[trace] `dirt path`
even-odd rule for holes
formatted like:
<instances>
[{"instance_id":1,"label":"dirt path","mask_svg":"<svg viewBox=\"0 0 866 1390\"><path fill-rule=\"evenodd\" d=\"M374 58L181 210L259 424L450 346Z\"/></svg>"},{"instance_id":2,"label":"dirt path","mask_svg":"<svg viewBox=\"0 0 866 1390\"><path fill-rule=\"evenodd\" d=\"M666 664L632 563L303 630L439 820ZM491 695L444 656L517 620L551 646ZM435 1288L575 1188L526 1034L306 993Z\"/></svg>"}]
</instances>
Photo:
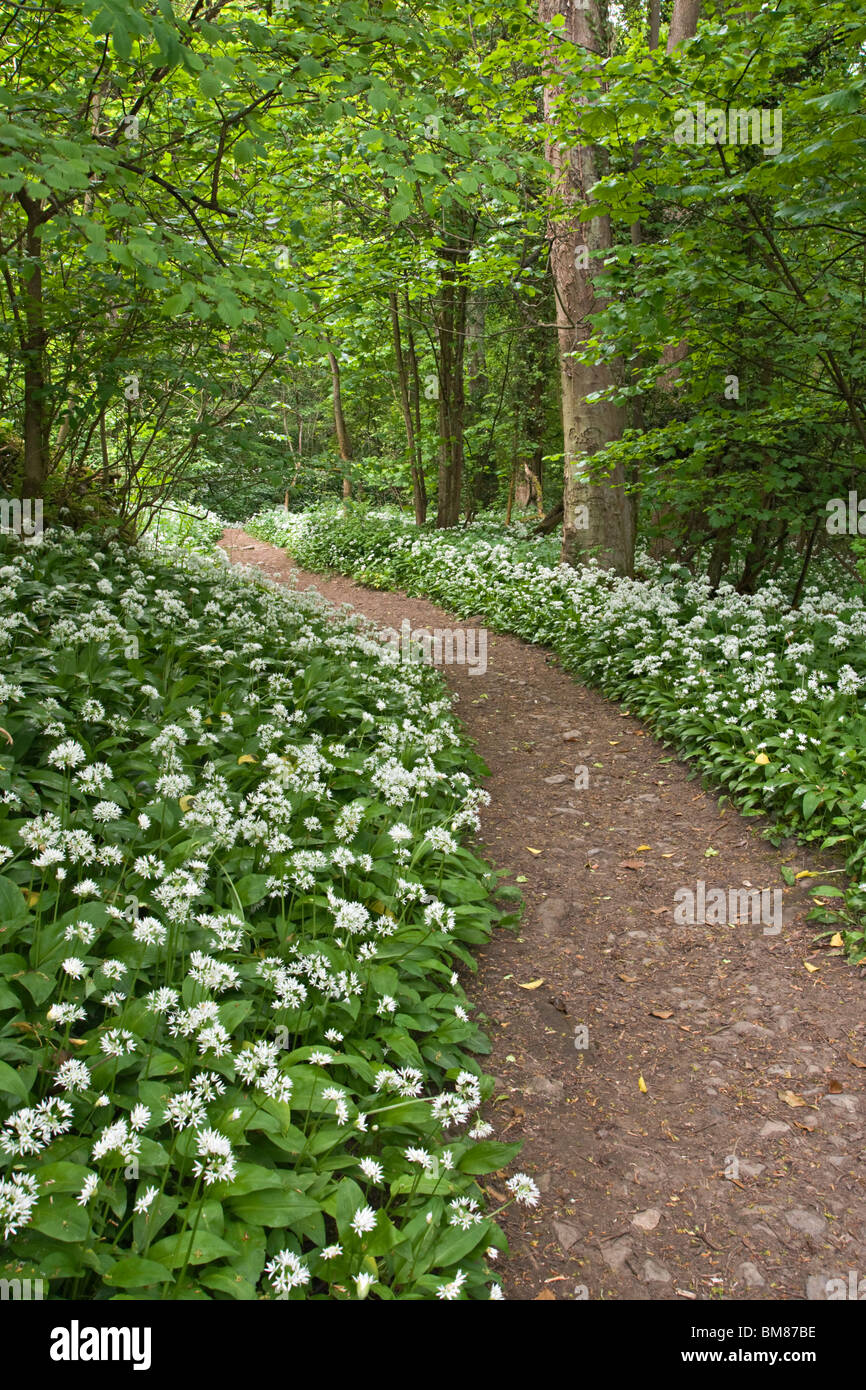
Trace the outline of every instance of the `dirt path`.
<instances>
[{"instance_id":1,"label":"dirt path","mask_svg":"<svg viewBox=\"0 0 866 1390\"><path fill-rule=\"evenodd\" d=\"M814 950L803 885L785 889L783 931L767 936L760 925L677 925L674 894L682 887L780 888L783 857L797 870L816 866L803 849L780 854L762 841L754 823L719 805L637 720L556 668L545 650L490 631L486 674L470 675L465 665L445 666L444 674L459 696L458 712L490 768L491 805L483 815L481 853L520 882L528 904L519 935L502 930L480 955L479 974L467 987L486 1016L494 1053L484 1063L500 1081L488 1115L499 1137L525 1140L520 1163L539 1181L543 1199L535 1211L510 1211L506 1224L512 1250L504 1289L517 1299L824 1299L827 1278L866 1293L866 1181L864 1123L866 991L862 977L825 951ZM295 570L284 552L232 529L222 539L231 559L350 604L384 626L480 628L481 621L457 621L429 602ZM574 790L576 764L588 768L587 788Z\"/></svg>"}]
</instances>

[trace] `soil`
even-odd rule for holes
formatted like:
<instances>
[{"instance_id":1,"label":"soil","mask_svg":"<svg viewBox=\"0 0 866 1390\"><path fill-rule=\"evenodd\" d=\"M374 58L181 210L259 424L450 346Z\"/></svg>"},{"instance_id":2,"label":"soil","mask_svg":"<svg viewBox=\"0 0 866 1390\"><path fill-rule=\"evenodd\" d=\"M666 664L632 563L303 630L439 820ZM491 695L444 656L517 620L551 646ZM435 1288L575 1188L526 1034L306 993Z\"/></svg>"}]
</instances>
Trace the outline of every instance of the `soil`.
<instances>
[{"instance_id":1,"label":"soil","mask_svg":"<svg viewBox=\"0 0 866 1390\"><path fill-rule=\"evenodd\" d=\"M486 674L455 664L442 667L465 728L489 767L490 806L483 812L479 851L520 886L527 904L520 928L496 931L466 989L483 1014L494 1051L484 1064L499 1082L486 1113L499 1138L524 1141L518 1165L537 1180L542 1198L535 1209L510 1207L502 1219L512 1251L504 1272L506 1296L517 1299L824 1300L829 1279L836 1297L866 1296L866 1097L866 980L834 951L815 943L816 925L807 922L809 877L784 887L779 866L816 871L821 860L792 841L775 850L760 834L765 826L727 807L636 718L563 672L548 651L489 629ZM479 629L481 619L457 620L429 602L297 570L285 552L230 529L221 542L232 560L356 608L382 626ZM710 887L783 890L783 929L774 936L750 921L680 926L674 917L677 890L700 882ZM498 1175L486 1185L494 1201L503 1195Z\"/></svg>"}]
</instances>

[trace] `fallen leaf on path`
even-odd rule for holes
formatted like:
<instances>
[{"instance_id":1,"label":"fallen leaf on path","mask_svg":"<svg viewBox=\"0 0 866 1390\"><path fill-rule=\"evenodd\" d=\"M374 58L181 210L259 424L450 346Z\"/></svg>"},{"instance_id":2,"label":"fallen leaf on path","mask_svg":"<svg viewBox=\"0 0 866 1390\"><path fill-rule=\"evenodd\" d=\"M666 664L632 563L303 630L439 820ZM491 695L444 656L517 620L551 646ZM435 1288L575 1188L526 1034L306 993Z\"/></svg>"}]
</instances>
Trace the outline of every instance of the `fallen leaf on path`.
<instances>
[{"instance_id":1,"label":"fallen leaf on path","mask_svg":"<svg viewBox=\"0 0 866 1390\"><path fill-rule=\"evenodd\" d=\"M659 915L668 911L668 906L658 907L650 910L651 915Z\"/></svg>"},{"instance_id":2,"label":"fallen leaf on path","mask_svg":"<svg viewBox=\"0 0 866 1390\"><path fill-rule=\"evenodd\" d=\"M804 1098L789 1090L777 1092L779 1099L792 1108L808 1106Z\"/></svg>"},{"instance_id":3,"label":"fallen leaf on path","mask_svg":"<svg viewBox=\"0 0 866 1390\"><path fill-rule=\"evenodd\" d=\"M846 1057L849 1062L857 1068L866 1069L866 1062L860 1060L849 1053L846 1053Z\"/></svg>"},{"instance_id":4,"label":"fallen leaf on path","mask_svg":"<svg viewBox=\"0 0 866 1390\"><path fill-rule=\"evenodd\" d=\"M627 869L636 870L642 869L645 865L645 862L641 860L626 860L619 863L618 867Z\"/></svg>"},{"instance_id":5,"label":"fallen leaf on path","mask_svg":"<svg viewBox=\"0 0 866 1390\"><path fill-rule=\"evenodd\" d=\"M670 1019L673 1015L673 1010L667 1009L652 1009L650 1012L651 1016L661 1019Z\"/></svg>"},{"instance_id":6,"label":"fallen leaf on path","mask_svg":"<svg viewBox=\"0 0 866 1390\"><path fill-rule=\"evenodd\" d=\"M837 1079L831 1079L826 1087L829 1094L841 1094L844 1090L844 1086Z\"/></svg>"},{"instance_id":7,"label":"fallen leaf on path","mask_svg":"<svg viewBox=\"0 0 866 1390\"><path fill-rule=\"evenodd\" d=\"M642 844L636 847L636 853L647 851L651 851L651 846L647 844Z\"/></svg>"},{"instance_id":8,"label":"fallen leaf on path","mask_svg":"<svg viewBox=\"0 0 866 1390\"><path fill-rule=\"evenodd\" d=\"M638 1080L638 1085L640 1093L647 1093L648 1088L641 1074Z\"/></svg>"},{"instance_id":9,"label":"fallen leaf on path","mask_svg":"<svg viewBox=\"0 0 866 1390\"><path fill-rule=\"evenodd\" d=\"M806 970L811 973L816 973L819 969L819 967L814 965L807 961L804 961L803 963Z\"/></svg>"},{"instance_id":10,"label":"fallen leaf on path","mask_svg":"<svg viewBox=\"0 0 866 1390\"><path fill-rule=\"evenodd\" d=\"M545 1288L537 1295L533 1301L556 1301L555 1294L549 1289Z\"/></svg>"},{"instance_id":11,"label":"fallen leaf on path","mask_svg":"<svg viewBox=\"0 0 866 1390\"><path fill-rule=\"evenodd\" d=\"M543 977L527 983L520 983L518 987L529 990L534 990L544 983Z\"/></svg>"},{"instance_id":12,"label":"fallen leaf on path","mask_svg":"<svg viewBox=\"0 0 866 1390\"><path fill-rule=\"evenodd\" d=\"M527 846L526 849L534 855L540 855L544 852L542 850Z\"/></svg>"},{"instance_id":13,"label":"fallen leaf on path","mask_svg":"<svg viewBox=\"0 0 866 1390\"><path fill-rule=\"evenodd\" d=\"M618 978L627 983L634 983L638 981L638 977L631 975L623 973L619 973Z\"/></svg>"}]
</instances>

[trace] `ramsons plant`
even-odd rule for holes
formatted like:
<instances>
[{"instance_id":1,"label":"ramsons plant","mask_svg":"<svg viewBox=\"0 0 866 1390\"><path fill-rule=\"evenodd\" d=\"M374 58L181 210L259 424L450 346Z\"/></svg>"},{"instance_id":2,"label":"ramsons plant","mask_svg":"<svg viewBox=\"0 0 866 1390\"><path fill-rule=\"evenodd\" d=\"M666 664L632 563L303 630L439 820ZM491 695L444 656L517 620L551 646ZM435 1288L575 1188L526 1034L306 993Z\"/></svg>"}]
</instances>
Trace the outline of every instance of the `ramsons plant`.
<instances>
[{"instance_id":1,"label":"ramsons plant","mask_svg":"<svg viewBox=\"0 0 866 1390\"><path fill-rule=\"evenodd\" d=\"M210 554L228 524L211 511L179 503L173 506L163 506L152 518L145 533L148 542L164 549L178 548L202 554Z\"/></svg>"},{"instance_id":2,"label":"ramsons plant","mask_svg":"<svg viewBox=\"0 0 866 1390\"><path fill-rule=\"evenodd\" d=\"M775 838L791 833L843 854L854 883L847 889L817 884L815 918L837 928L854 962L866 962L866 717L862 693L866 684L866 604L860 595L818 584L806 590L799 609L790 608L788 585L770 583L746 598L724 584L712 595L709 582L682 569L667 572L644 555L639 564L649 579L627 580L590 566L581 570L545 563L527 548L532 542L463 537L384 520L307 514L292 516L275 509L247 523L252 534L288 547L301 565L345 571L367 584L429 595L459 614L483 614L490 623L556 650L565 665L643 717L727 791L746 815L770 814Z\"/></svg>"},{"instance_id":3,"label":"ramsons plant","mask_svg":"<svg viewBox=\"0 0 866 1390\"><path fill-rule=\"evenodd\" d=\"M33 547L2 537L0 736L0 1225L5 1245L3 1277L42 1277L51 1298L222 1299L498 1299L502 1293L488 1266L506 1243L477 1179L510 1163L519 1146L494 1142L479 1110L492 1085L475 1060L487 1048L457 976L497 916L494 877L461 841L485 797L472 783L480 764L461 742L439 677L425 666L401 666L358 620L213 559L157 555L108 540L52 531ZM519 1172L506 1181L511 1201L536 1202L536 1186Z\"/></svg>"}]
</instances>

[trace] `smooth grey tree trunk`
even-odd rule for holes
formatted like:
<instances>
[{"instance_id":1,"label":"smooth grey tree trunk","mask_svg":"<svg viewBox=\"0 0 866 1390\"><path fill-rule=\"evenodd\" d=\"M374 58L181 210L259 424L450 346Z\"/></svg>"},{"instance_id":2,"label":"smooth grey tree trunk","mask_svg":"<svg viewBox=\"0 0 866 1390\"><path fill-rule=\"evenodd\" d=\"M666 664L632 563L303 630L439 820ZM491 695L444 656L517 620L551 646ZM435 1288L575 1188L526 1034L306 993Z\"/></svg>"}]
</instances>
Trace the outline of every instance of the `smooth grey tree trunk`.
<instances>
[{"instance_id":1,"label":"smooth grey tree trunk","mask_svg":"<svg viewBox=\"0 0 866 1390\"><path fill-rule=\"evenodd\" d=\"M585 9L566 0L539 0L539 18L545 23L563 14L566 45L552 40L557 51L546 74L544 109L550 132L545 154L553 170L551 192L558 205L550 221L551 265L556 290L565 467L562 561L574 565L587 561L591 553L602 567L627 575L633 571L636 507L626 490L624 469L618 465L602 479L592 480L586 462L609 442L619 439L627 422L624 408L611 402L590 402L586 398L613 385L615 378L608 363L578 363L571 354L591 337L590 317L605 305L593 283L598 263L594 254L612 247L610 217L598 215L583 223L575 210L591 199L591 191L601 175L601 153L591 144L578 144L566 149L555 137L559 90L556 65L566 55L579 63L581 50L593 55L603 52L607 0L590 0Z\"/></svg>"}]
</instances>

